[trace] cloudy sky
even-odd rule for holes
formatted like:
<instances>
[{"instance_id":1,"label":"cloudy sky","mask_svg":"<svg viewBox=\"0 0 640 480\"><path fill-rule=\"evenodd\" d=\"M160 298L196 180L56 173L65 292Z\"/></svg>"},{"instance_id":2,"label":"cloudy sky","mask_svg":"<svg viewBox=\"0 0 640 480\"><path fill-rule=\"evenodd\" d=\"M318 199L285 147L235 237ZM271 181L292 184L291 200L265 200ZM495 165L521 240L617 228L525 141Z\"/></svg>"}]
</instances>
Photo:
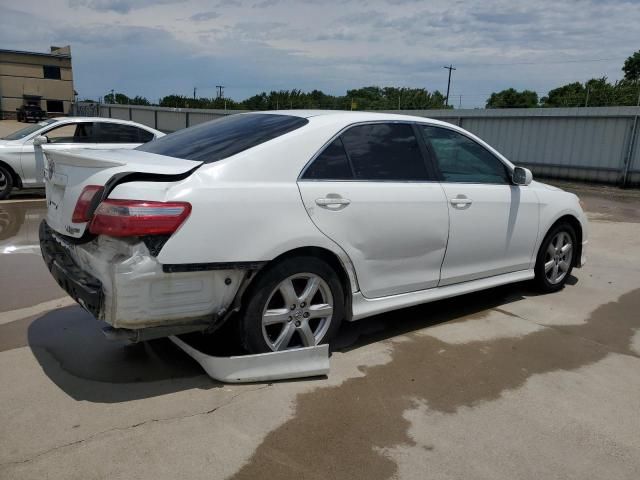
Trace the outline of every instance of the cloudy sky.
<instances>
[{"instance_id":1,"label":"cloudy sky","mask_svg":"<svg viewBox=\"0 0 640 480\"><path fill-rule=\"evenodd\" d=\"M462 94L462 107L481 106L490 92L510 87L534 89L541 95L559 84L607 75L612 80L620 79L623 60L640 47L640 0L578 1L546 0L427 1L405 0L210 0L0 0L0 48L39 51L46 51L50 45L72 45L75 87L81 98L98 98L112 89L131 95L143 95L153 100L170 93L190 95L197 86L199 96L215 96L215 85L224 84L226 95L237 100L265 90L299 88L305 90L316 88L335 94L343 94L347 89L367 85L418 87L446 91L447 71L441 67L451 63L457 67L452 79L452 101L458 106Z\"/></svg>"}]
</instances>

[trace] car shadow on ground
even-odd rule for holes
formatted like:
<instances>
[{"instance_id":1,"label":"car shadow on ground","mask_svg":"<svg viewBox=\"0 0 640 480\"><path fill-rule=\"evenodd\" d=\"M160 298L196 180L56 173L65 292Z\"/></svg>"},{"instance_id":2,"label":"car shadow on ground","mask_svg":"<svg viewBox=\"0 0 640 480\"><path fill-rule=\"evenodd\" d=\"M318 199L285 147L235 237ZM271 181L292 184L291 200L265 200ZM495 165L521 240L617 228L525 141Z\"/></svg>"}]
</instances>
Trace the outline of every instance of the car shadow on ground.
<instances>
[{"instance_id":1,"label":"car shadow on ground","mask_svg":"<svg viewBox=\"0 0 640 480\"><path fill-rule=\"evenodd\" d=\"M206 376L200 366L168 339L132 344L109 340L101 333L101 324L78 305L50 312L31 322L28 328L28 344L44 372L57 386L74 399L102 403L122 402L158 396L184 390L217 388L223 385ZM346 353L373 343L439 324L458 321L470 315L480 315L487 311L537 294L528 283L519 283L387 313L358 322L344 323L338 336L332 343L332 350ZM220 356L239 353L229 329L211 337L206 337L198 334L188 337L194 346L206 347L207 353Z\"/></svg>"},{"instance_id":2,"label":"car shadow on ground","mask_svg":"<svg viewBox=\"0 0 640 480\"><path fill-rule=\"evenodd\" d=\"M332 343L332 351L347 352L360 348L371 343L386 340L440 324L466 320L469 316L477 318L486 315L492 309L499 309L511 303L540 295L534 288L531 282L521 282L514 284L506 285L463 295L451 298L402 309L379 315L361 321L342 324L340 333ZM578 283L578 279L572 275L567 280L567 284L574 285Z\"/></svg>"}]
</instances>

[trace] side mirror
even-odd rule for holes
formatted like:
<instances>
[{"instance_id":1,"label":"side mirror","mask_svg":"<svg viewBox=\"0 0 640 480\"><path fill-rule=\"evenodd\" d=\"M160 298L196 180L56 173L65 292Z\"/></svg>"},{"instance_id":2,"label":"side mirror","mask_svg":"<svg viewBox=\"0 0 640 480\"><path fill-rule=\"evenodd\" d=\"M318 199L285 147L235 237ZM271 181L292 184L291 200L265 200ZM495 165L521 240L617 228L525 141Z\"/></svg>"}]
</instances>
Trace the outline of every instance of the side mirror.
<instances>
[{"instance_id":1,"label":"side mirror","mask_svg":"<svg viewBox=\"0 0 640 480\"><path fill-rule=\"evenodd\" d=\"M529 169L521 167L515 167L512 174L512 180L515 185L521 185L525 186L530 184L533 179L532 173Z\"/></svg>"},{"instance_id":2,"label":"side mirror","mask_svg":"<svg viewBox=\"0 0 640 480\"><path fill-rule=\"evenodd\" d=\"M43 135L38 135L40 136L35 137L33 141L33 145L36 146L40 146L48 143L48 139L47 137Z\"/></svg>"}]
</instances>

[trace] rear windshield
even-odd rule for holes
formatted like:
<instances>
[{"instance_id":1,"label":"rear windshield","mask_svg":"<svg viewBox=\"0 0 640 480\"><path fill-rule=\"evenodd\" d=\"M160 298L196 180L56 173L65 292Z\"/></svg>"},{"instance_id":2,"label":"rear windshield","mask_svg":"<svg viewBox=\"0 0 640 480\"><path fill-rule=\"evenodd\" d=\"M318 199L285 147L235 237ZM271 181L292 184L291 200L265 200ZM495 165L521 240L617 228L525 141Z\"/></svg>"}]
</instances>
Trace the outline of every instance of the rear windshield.
<instances>
[{"instance_id":1,"label":"rear windshield","mask_svg":"<svg viewBox=\"0 0 640 480\"><path fill-rule=\"evenodd\" d=\"M231 156L265 142L297 129L308 123L307 119L293 116L276 114L234 114L173 133L137 147L137 150L184 159L211 163Z\"/></svg>"}]
</instances>

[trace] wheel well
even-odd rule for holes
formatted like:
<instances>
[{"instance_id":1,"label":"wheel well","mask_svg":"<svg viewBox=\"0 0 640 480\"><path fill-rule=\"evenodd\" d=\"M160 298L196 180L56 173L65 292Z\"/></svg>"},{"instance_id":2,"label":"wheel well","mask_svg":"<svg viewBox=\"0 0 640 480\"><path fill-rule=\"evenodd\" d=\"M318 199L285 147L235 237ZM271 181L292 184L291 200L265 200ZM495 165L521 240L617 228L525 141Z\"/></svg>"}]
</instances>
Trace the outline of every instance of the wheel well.
<instances>
[{"instance_id":1,"label":"wheel well","mask_svg":"<svg viewBox=\"0 0 640 480\"><path fill-rule=\"evenodd\" d=\"M270 261L252 278L251 282L253 285L257 278L262 275L273 266L286 259L303 256L310 256L318 258L326 262L337 274L344 292L345 317L345 321L350 321L351 317L351 284L350 279L342 263L336 254L326 249L319 247L303 247L294 249L280 255ZM249 292L251 288L249 287L245 292Z\"/></svg>"},{"instance_id":2,"label":"wheel well","mask_svg":"<svg viewBox=\"0 0 640 480\"><path fill-rule=\"evenodd\" d=\"M22 188L22 182L20 176L15 172L13 168L6 163L4 161L0 160L0 166L1 166L8 170L11 175L13 180L13 184L15 188Z\"/></svg>"},{"instance_id":3,"label":"wheel well","mask_svg":"<svg viewBox=\"0 0 640 480\"><path fill-rule=\"evenodd\" d=\"M578 265L580 261L582 254L582 243L583 235L582 226L578 219L572 215L568 214L563 216L558 219L553 223L548 230L549 231L557 225L561 223L567 223L572 226L576 234L576 254L573 259L574 266Z\"/></svg>"}]
</instances>

